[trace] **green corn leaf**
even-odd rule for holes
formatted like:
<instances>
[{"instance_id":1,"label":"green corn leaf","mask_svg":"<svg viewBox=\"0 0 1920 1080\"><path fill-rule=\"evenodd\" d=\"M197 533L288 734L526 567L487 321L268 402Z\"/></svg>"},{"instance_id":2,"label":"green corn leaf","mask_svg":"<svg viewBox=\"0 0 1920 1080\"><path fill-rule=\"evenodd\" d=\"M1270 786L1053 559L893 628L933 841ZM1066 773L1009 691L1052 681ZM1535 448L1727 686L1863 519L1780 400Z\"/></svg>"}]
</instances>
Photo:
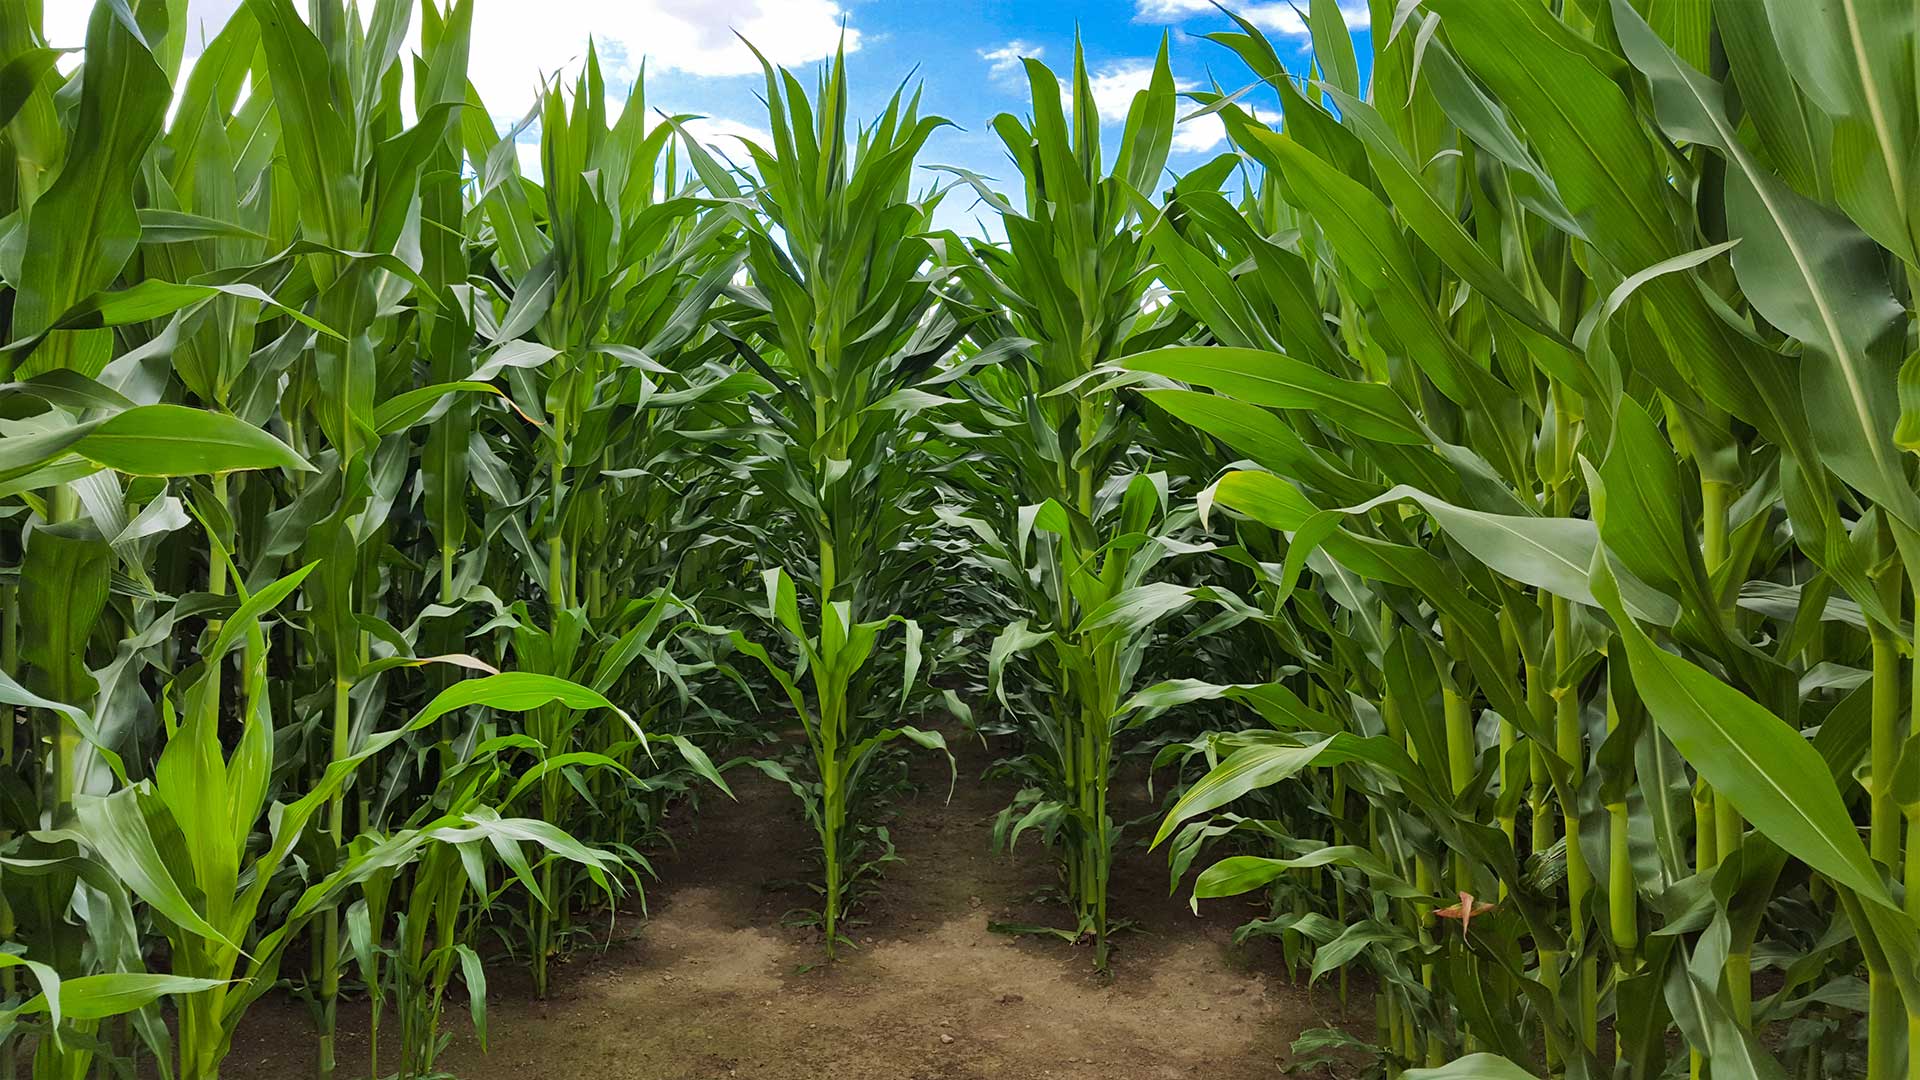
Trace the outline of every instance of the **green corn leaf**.
<instances>
[{"instance_id":1,"label":"green corn leaf","mask_svg":"<svg viewBox=\"0 0 1920 1080\"><path fill-rule=\"evenodd\" d=\"M1685 659L1660 649L1621 608L1608 559L1601 553L1594 562L1594 592L1615 615L1640 694L1654 722L1717 792L1726 794L1749 822L1790 854L1873 903L1893 909L1893 901L1860 840L1838 790L1817 751L1802 736L1762 706Z\"/></svg>"},{"instance_id":2,"label":"green corn leaf","mask_svg":"<svg viewBox=\"0 0 1920 1080\"><path fill-rule=\"evenodd\" d=\"M125 0L106 0L94 6L87 30L85 72L70 150L55 182L35 204L26 225L26 243L18 277L11 336L16 339L38 337L73 305L113 283L141 238L133 192L148 146L159 136L170 96L170 81L151 51L147 35L164 27L143 25ZM69 367L91 377L108 361L109 337L94 333L60 335L25 361L20 375Z\"/></svg>"},{"instance_id":3,"label":"green corn leaf","mask_svg":"<svg viewBox=\"0 0 1920 1080\"><path fill-rule=\"evenodd\" d=\"M1504 1057L1487 1053L1468 1054L1442 1067L1409 1069L1402 1074L1405 1080L1537 1080L1536 1076Z\"/></svg>"},{"instance_id":4,"label":"green corn leaf","mask_svg":"<svg viewBox=\"0 0 1920 1080\"><path fill-rule=\"evenodd\" d=\"M133 1012L165 997L198 993L224 984L220 980L141 972L116 972L81 976L61 981L58 985L59 1010L52 1014L56 1024L63 1020L93 1021ZM18 1011L23 1014L49 1011L49 1002L44 992L23 1004Z\"/></svg>"},{"instance_id":5,"label":"green corn leaf","mask_svg":"<svg viewBox=\"0 0 1920 1080\"><path fill-rule=\"evenodd\" d=\"M1176 346L1126 357L1117 363L1125 370L1162 375L1211 388L1242 401L1271 408L1313 410L1360 436L1396 444L1425 445L1425 435L1405 404L1387 386L1341 379L1279 353L1245 349Z\"/></svg>"},{"instance_id":6,"label":"green corn leaf","mask_svg":"<svg viewBox=\"0 0 1920 1080\"><path fill-rule=\"evenodd\" d=\"M106 467L135 476L190 476L232 471L284 468L298 472L316 472L313 466L268 432L229 415L175 405L159 404L134 408L111 417L73 445L73 452Z\"/></svg>"},{"instance_id":7,"label":"green corn leaf","mask_svg":"<svg viewBox=\"0 0 1920 1080\"><path fill-rule=\"evenodd\" d=\"M1725 111L1723 87L1685 65L1623 0L1614 0L1615 19L1627 54L1652 83L1661 124L1674 137L1718 148L1728 159L1727 213L1729 230L1743 242L1731 253L1735 272L1755 308L1767 319L1808 346L1800 380L1816 442L1832 471L1870 496L1911 528L1920 528L1920 507L1892 441L1898 406L1894 360L1887 351L1889 331L1906 314L1892 292L1876 245L1847 219L1795 193L1753 160Z\"/></svg>"}]
</instances>

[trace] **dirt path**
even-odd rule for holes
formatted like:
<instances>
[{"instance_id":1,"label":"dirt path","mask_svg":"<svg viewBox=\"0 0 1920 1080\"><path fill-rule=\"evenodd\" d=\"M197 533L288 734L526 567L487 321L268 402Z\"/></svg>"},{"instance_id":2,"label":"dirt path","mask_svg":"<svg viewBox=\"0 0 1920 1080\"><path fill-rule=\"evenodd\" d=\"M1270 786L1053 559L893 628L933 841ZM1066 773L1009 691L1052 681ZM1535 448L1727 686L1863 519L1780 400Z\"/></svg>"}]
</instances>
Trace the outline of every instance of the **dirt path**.
<instances>
[{"instance_id":1,"label":"dirt path","mask_svg":"<svg viewBox=\"0 0 1920 1080\"><path fill-rule=\"evenodd\" d=\"M1054 880L1043 850L1031 844L1009 859L988 854L990 823L1011 792L1006 785L976 779L992 755L956 739L961 781L948 805L944 762L922 761L913 771L926 790L903 801L891 829L899 854L856 936L862 945L837 964L822 964L816 932L781 926L781 915L812 900L792 879L804 876L812 838L785 789L746 769L729 774L741 801L710 798L657 864L662 881L649 892L650 919L621 924L616 945L560 969L550 1001L535 1002L503 966L495 975L489 1010L491 1051L482 1055L458 1006L447 1010L454 1039L441 1064L465 1080L712 1080L734 1076L762 1080L1153 1080L1190 1077L1229 1080L1277 1077L1291 1039L1303 1028L1338 1023L1339 1003L1327 984L1311 993L1288 983L1272 945L1232 946L1232 927L1255 912L1244 906L1216 901L1195 918L1180 897L1168 897L1165 859L1130 847L1115 870L1114 909L1139 921L1141 932L1119 938L1110 981L1092 973L1090 951L1047 937L1014 938L987 930L989 920L1059 923L1063 913L1032 898ZM311 1044L302 1007L269 1002L244 1026L224 1074L231 1080L277 1080L310 1075ZM343 1015L343 1076L364 1074L364 1011ZM1121 796L1145 807L1144 791L1135 780Z\"/></svg>"}]
</instances>

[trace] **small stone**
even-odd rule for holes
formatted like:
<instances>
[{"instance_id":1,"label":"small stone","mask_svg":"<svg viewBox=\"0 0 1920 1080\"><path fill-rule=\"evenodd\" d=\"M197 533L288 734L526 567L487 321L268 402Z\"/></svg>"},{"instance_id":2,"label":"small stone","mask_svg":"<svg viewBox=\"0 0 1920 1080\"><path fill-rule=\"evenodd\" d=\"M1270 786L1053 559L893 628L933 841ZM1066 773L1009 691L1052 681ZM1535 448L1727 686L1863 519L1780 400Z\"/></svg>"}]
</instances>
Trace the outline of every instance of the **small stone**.
<instances>
[{"instance_id":1,"label":"small stone","mask_svg":"<svg viewBox=\"0 0 1920 1080\"><path fill-rule=\"evenodd\" d=\"M941 1043L946 1044L951 1044L955 1042L955 1037L947 1033L942 1033L940 1036Z\"/></svg>"},{"instance_id":2,"label":"small stone","mask_svg":"<svg viewBox=\"0 0 1920 1080\"><path fill-rule=\"evenodd\" d=\"M1002 1005L1009 1005L1019 1003L1024 1001L1024 995L1017 993L1008 992L1001 995L998 999L998 1003Z\"/></svg>"}]
</instances>

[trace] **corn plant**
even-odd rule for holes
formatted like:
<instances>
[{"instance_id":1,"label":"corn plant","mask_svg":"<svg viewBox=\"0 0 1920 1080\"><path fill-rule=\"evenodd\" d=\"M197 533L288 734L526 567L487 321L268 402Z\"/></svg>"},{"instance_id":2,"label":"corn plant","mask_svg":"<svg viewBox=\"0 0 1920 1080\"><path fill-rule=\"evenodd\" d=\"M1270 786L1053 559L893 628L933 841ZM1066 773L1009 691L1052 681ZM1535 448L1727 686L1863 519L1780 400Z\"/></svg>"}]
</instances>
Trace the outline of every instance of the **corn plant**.
<instances>
[{"instance_id":1,"label":"corn plant","mask_svg":"<svg viewBox=\"0 0 1920 1080\"><path fill-rule=\"evenodd\" d=\"M1005 467L981 466L969 498L984 511L1013 495L1018 511L965 521L991 549L989 567L1006 575L1019 614L992 647L991 684L1008 658L1043 646L1041 704L1021 712L1031 723L1035 787L1004 814L995 835L1007 843L1037 825L1063 852L1065 893L1076 923L1066 938L1093 942L1096 967L1107 968L1110 926L1106 895L1118 830L1106 804L1117 733L1125 725L1121 707L1156 620L1193 602L1186 590L1145 577L1167 551L1154 539L1168 509L1164 478L1132 472L1136 412L1098 378L1102 364L1166 335L1168 328L1145 304L1150 263L1136 215L1163 168L1173 135L1174 91L1164 43L1147 89L1136 93L1111 173L1102 164L1098 114L1084 57L1076 48L1070 120L1063 107L1059 79L1039 60L1024 61L1033 96L1030 121L1002 113L992 124L1025 182L1023 213L990 188L983 177L961 173L1007 227L1007 247L977 245L973 262L955 268L976 313L977 364L999 357L963 383L983 414L976 425L993 431Z\"/></svg>"},{"instance_id":2,"label":"corn plant","mask_svg":"<svg viewBox=\"0 0 1920 1080\"><path fill-rule=\"evenodd\" d=\"M473 506L509 493L493 447L541 428L542 405L496 361L513 296L471 272L477 255L526 237L469 230L469 210L490 207L461 181L468 146L481 137L464 76L472 6L381 2L370 12L322 3L307 14L273 0L241 7L178 80L185 33L165 4L98 4L71 109L52 108L68 77L53 67L33 3L8 10L5 231L8 541L6 699L32 723L26 740L4 740L8 798L0 862L7 1024L44 1014L36 1055L47 1075L84 1075L95 1056L127 1057L136 1033L164 1072L213 1076L244 1008L270 987L288 937L311 929L322 1073L333 1068L332 1023L347 953L339 911L364 914L359 954L389 930L374 909L414 897L412 862L425 858L434 884L413 926L470 926L475 904L445 884L449 850L486 845L505 868L468 884L490 899L527 864L520 844L545 852L529 874L552 879L554 860L580 865L610 898L621 863L544 820L508 817L470 792L445 814L414 814L472 746L477 704L491 703L600 740L635 765L653 760L628 716L583 725L552 701L607 703L574 684L519 672L460 682L458 670L514 658L505 622L468 633L505 609L488 583L514 594L540 573L489 574L488 544L512 553L508 513ZM659 258L621 271L649 285L612 317L621 337L675 359L731 268L715 227L681 229L671 252L658 241L689 212L686 203L642 219L623 250ZM682 607L649 584L632 606L593 594L613 651L591 676L658 711L662 701L696 700L686 682L719 667L706 650L683 664L652 633ZM621 414L723 399L741 383L721 377L687 390L636 379L613 389ZM554 746L532 773L546 779L596 762L648 790L630 768L576 746ZM416 999L445 985L446 951L413 950ZM170 942L172 975L141 971L148 926ZM704 751L676 733L673 756L690 775L718 779ZM181 994L178 1052L155 1004L160 994ZM382 714L420 696L415 723L387 729ZM570 900L536 888L530 907L565 911ZM628 209L656 201L649 163ZM422 55L399 55L417 7ZM401 68L414 66L412 113L403 108ZM657 155L666 134L624 151ZM45 993L23 1001L21 971ZM22 1042L6 1039L7 1075Z\"/></svg>"},{"instance_id":3,"label":"corn plant","mask_svg":"<svg viewBox=\"0 0 1920 1080\"><path fill-rule=\"evenodd\" d=\"M1001 769L1025 782L994 831L1003 846L1035 830L1060 853L1073 939L1110 959L1114 763L1133 748L1179 779L1155 838L1196 900L1267 890L1268 909L1242 936L1273 936L1307 979L1372 973L1375 1031L1311 1033L1298 1047L1407 1077L1628 1076L1920 1076L1920 776L1913 596L1920 595L1920 365L1913 353L1915 15L1884 4L1771 0L1371 0L1366 64L1334 0L1304 5L1311 62L1292 71L1252 20L1208 36L1248 78L1185 95L1228 133L1229 153L1165 179L1179 105L1165 46L1105 162L1092 80L1078 51L1068 85L1029 60L1030 115L991 122L1020 177L1008 195L968 170L948 170L1004 228L1004 243L933 231L941 188L915 195L912 170L941 124L903 87L869 126L852 123L844 56L823 66L818 87L764 64L770 138L733 163L633 89L616 117L591 45L576 77L529 87L526 119L502 133L467 79L472 3L246 0L186 68L181 3L100 0L77 67L63 72L32 0L0 0L0 695L13 722L0 743L0 1078L132 1071L209 1078L301 934L311 967L285 976L315 1006L319 1073L334 1073L340 998L364 991L376 1025L398 1018L402 1076L433 1075L456 967L483 1035L488 941L525 961L541 994L594 911L636 894L665 820L722 779L711 752L784 740L751 706L769 691L795 710L807 751L752 760L795 791L822 844L821 923L829 955L848 942L848 909L893 850L877 816L901 741L944 752L941 734L909 725L936 661L961 658L1025 743ZM537 124L541 176L521 176L516 143Z\"/></svg>"},{"instance_id":4,"label":"corn plant","mask_svg":"<svg viewBox=\"0 0 1920 1080\"><path fill-rule=\"evenodd\" d=\"M399 1025L400 1077L439 1076L435 1061L448 1040L440 1029L446 992L457 964L467 992L472 1022L483 1049L486 1044L486 982L484 961L472 941L487 908L515 888L525 888L537 906L552 906L563 895L543 888L535 863L527 861L521 843L534 842L540 870L557 858L579 866L610 897L617 890L623 869L619 856L588 847L546 820L501 817L537 789L544 775L564 768L601 768L639 779L609 756L584 751L556 754L524 734L483 737L476 727L459 741L457 763L396 835L429 831L437 840L412 863L389 866L370 874L346 919L355 960L370 993L369 1075L379 1075L380 1021L390 986ZM358 840L371 850L387 839L364 833ZM392 947L385 945L389 911L393 914ZM487 870L491 862L503 868L498 875ZM530 765L516 762L527 754Z\"/></svg>"},{"instance_id":5,"label":"corn plant","mask_svg":"<svg viewBox=\"0 0 1920 1080\"><path fill-rule=\"evenodd\" d=\"M792 640L799 657L790 669L737 633L734 645L762 662L795 706L807 731L817 793L799 783L822 844L824 882L821 924L829 956L843 940L843 895L865 845L848 831L872 756L899 737L945 752L941 734L887 722L896 710L877 695L870 661L884 627L903 623L905 682L910 689L921 667L919 625L887 609L906 600L921 559L909 543L928 519L907 464L915 439L905 419L942 399L919 387L959 334L953 320L940 309L927 266L933 253L925 232L933 204L910 198L911 167L926 138L945 121L919 115L918 100L895 93L878 121L851 132L844 55L825 68L812 101L794 76L763 62L773 147L746 144L755 172L746 190L719 160L689 140L689 157L710 195L749 202L759 213L740 215L752 287L716 313L743 359L768 385L754 401L761 425L753 474L763 493L793 514L796 537L766 536L768 619ZM813 631L805 626L793 574L809 582ZM815 709L806 709L801 679L812 682Z\"/></svg>"},{"instance_id":6,"label":"corn plant","mask_svg":"<svg viewBox=\"0 0 1920 1080\"><path fill-rule=\"evenodd\" d=\"M1420 972L1382 1005L1383 1054L1394 1068L1482 1047L1538 1063L1507 1017L1537 1015L1550 1068L1577 1076L1597 1071L1600 1002L1612 1002L1615 1061L1631 1075L1658 1075L1674 1023L1701 1069L1756 1076L1779 1070L1753 1037L1756 1022L1806 1008L1784 993L1756 1004L1750 991L1757 936L1836 894L1869 976L1867 1075L1894 1074L1903 986L1912 984L1912 923L1885 880L1900 869L1901 796L1870 778L1900 774L1901 505L1911 487L1897 453L1892 326L1901 313L1869 247L1886 207L1869 195L1784 180L1737 129L1726 86L1699 73L1718 33L1758 130L1789 136L1758 72L1786 72L1765 5L1716 5L1710 17L1647 20L1625 4L1559 17L1524 5L1431 3L1404 8L1375 43L1371 102L1360 98L1351 51L1331 18L1314 19L1316 72L1296 88L1254 28L1221 36L1281 98L1285 132L1254 123L1229 94L1209 97L1243 153L1268 168L1242 213L1198 191L1170 282L1218 346L1145 355L1127 367L1214 391L1148 390L1158 404L1265 467L1220 476L1209 500L1289 538L1272 578L1289 593L1310 567L1337 606L1301 596L1291 609L1365 642L1271 685L1155 689L1155 703L1185 695L1246 699L1278 730L1203 742L1219 764L1174 807L1161 838L1211 835L1183 822L1314 763L1367 786L1373 835L1367 847L1231 859L1201 874L1198 896L1241 892L1296 868L1337 863L1350 884L1406 899L1410 920L1386 939L1420 943ZM1874 843L1857 841L1846 804L1860 765ZM1850 960L1816 949L1788 975L1794 987ZM1343 957L1381 931L1353 923L1320 946ZM1423 809L1414 833L1381 812L1395 790ZM1859 604L1854 631L1822 624L1834 595ZM1856 693L1802 674L1823 664L1854 668ZM1297 234L1276 245L1272 223L1242 230L1280 206ZM1787 96L1796 117L1847 101ZM1875 69L1833 78L1873 98ZM1337 337L1298 315L1338 310ZM1461 168L1421 169L1440 150L1458 153ZM1684 198L1664 180L1669 168L1698 183ZM1577 116L1552 107L1559 92L1587 103ZM1460 921L1436 950L1436 915ZM1480 1054L1447 1074L1498 1068ZM1312 822L1260 825L1283 838Z\"/></svg>"}]
</instances>

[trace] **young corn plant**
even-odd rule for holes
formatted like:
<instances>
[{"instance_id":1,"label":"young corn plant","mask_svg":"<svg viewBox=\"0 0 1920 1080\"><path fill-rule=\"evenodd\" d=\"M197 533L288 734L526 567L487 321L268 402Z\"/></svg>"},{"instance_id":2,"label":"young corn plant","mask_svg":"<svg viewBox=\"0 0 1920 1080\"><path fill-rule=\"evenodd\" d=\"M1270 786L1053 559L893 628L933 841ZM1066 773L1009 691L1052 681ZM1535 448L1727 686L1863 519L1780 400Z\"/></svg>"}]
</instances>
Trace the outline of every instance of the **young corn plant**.
<instances>
[{"instance_id":1,"label":"young corn plant","mask_svg":"<svg viewBox=\"0 0 1920 1080\"><path fill-rule=\"evenodd\" d=\"M485 963L472 941L483 914L507 892L524 887L535 905L550 906L558 898L541 890L539 870L556 858L578 866L611 899L626 871L619 856L582 844L563 829L541 819L501 817L537 789L543 775L562 768L606 770L639 781L611 757L581 750L557 756L525 734L487 736L475 726L462 738L457 763L396 835L429 831L437 841L409 864L388 867L369 875L346 919L355 959L370 992L369 1075L378 1076L382 1008L390 988L398 1021L399 1077L410 1079L441 1075L435 1064L449 1037L440 1030L446 993L457 965L466 989L473 1026L483 1048L487 1042ZM537 862L528 861L521 843L534 843ZM358 839L373 847L387 838L364 834Z\"/></svg>"},{"instance_id":2,"label":"young corn plant","mask_svg":"<svg viewBox=\"0 0 1920 1080\"><path fill-rule=\"evenodd\" d=\"M15 962L0 988L13 1017L47 1012L47 1075L82 1075L95 1055L125 1057L135 1031L165 1068L212 1076L244 1006L267 988L289 934L311 925L325 1070L344 955L337 913L364 883L390 876L440 841L554 845L547 824L440 818L389 831L384 801L416 795L422 775L388 760L375 787L374 751L405 740L409 759L449 762L474 689L443 672L486 664L459 654L427 675L461 709L424 705L425 726L382 732L382 712L414 693L383 676L461 647L441 633L487 601L485 551L461 551L482 420L525 424L499 405L506 394L469 364L476 323L500 317L470 285L459 141L471 5L383 3L369 14L323 3L307 17L269 1L235 11L186 76L177 110L167 108L186 33L161 4L99 4L71 111L42 111L63 84L33 18L4 20L23 97L8 96L6 309L8 544L17 561L6 608L8 697L32 719L31 739L5 741L8 793L0 926L31 962L65 975L78 1005L62 1013L58 995L23 1004ZM422 20L411 127L403 114L400 51L416 7ZM177 982L150 979L140 970L146 925L168 938ZM254 621L297 591L310 634L259 632ZM185 993L177 1059L147 989ZM652 325L697 323L686 288L670 291ZM94 985L129 987L124 1010L84 1004ZM419 466L412 429L451 414L460 422L433 425ZM398 553L424 534L438 557L414 563ZM429 504L417 525L407 482L418 476ZM219 828L205 818L218 791L232 795ZM121 1012L131 1021L97 1031L70 1027ZM242 966L257 973L243 988L228 983ZM439 562L438 588L415 572Z\"/></svg>"},{"instance_id":3,"label":"young corn plant","mask_svg":"<svg viewBox=\"0 0 1920 1080\"><path fill-rule=\"evenodd\" d=\"M490 148L481 204L496 233L490 254L501 298L488 313L492 343L471 379L506 377L523 413L544 416L536 445L545 468L531 471L517 487L528 518L510 525L526 556L535 555L530 537L544 535L544 559L529 558L528 568L547 594L545 626L537 625L523 603L510 617L519 666L588 679L610 687L643 652L658 649L651 632L682 606L662 593L630 601L609 578L611 534L635 515L614 512L619 494L605 477L624 449L618 436L653 425L664 411L738 388L695 364L726 346L701 328L705 313L740 264L726 215L707 212L713 203L676 188L671 124L648 125L643 84L636 82L619 117L609 121L599 60L591 48L570 96L554 84L539 96L543 213L534 214L508 141L473 140ZM563 881L546 880L541 893L556 900L530 909L529 948L537 993L544 994L569 914L571 892ZM576 785L564 770L548 772L540 789L541 814L551 822L570 820ZM563 713L539 715L528 733L558 754L589 743ZM681 363L706 381L671 391L683 374L669 363ZM682 738L689 760L717 779L705 757ZM566 874L551 862L544 874ZM653 564L658 581L672 576Z\"/></svg>"},{"instance_id":4,"label":"young corn plant","mask_svg":"<svg viewBox=\"0 0 1920 1080\"><path fill-rule=\"evenodd\" d=\"M371 722L354 707L380 701L379 685L362 677L373 656L373 635L363 620L380 616L381 559L399 479L410 456L411 438L388 430L393 396L414 390L410 329L397 305L403 296L429 308L437 296L396 253L420 227L416 213L424 164L444 141L463 104L471 6L456 5L434 27L432 52L420 63L419 119L409 127L403 114L401 53L414 5L381 3L363 27L357 11L333 2L314 5L305 20L288 0L249 0L246 10L257 27L258 52L274 89L271 101L287 172L287 199L300 210L290 229L315 318L338 331L292 361L280 410L298 448L316 433L324 442L323 479L301 491L301 558L320 565L305 585L313 645L331 675L324 763L347 760ZM320 1032L318 1073L332 1075L339 984L345 953L337 912L330 906L315 923L314 959ZM351 840L349 785L341 785L325 808L325 839L314 853L323 868L332 865Z\"/></svg>"},{"instance_id":5,"label":"young corn plant","mask_svg":"<svg viewBox=\"0 0 1920 1080\"><path fill-rule=\"evenodd\" d=\"M914 158L943 120L919 115L918 98L896 91L878 120L856 132L850 125L846 65L841 54L824 68L812 100L795 76L764 62L772 147L745 144L753 168L746 189L711 153L687 139L688 156L710 196L732 200L746 244L750 288L735 288L733 303L715 311L742 358L767 384L755 398L756 434L752 473L764 496L793 514L795 536L766 535L768 618L792 640L800 659L790 669L738 635L734 641L780 681L805 725L813 763L808 817L821 837L825 880L821 921L829 956L842 944L846 887L862 862L853 813L874 756L900 737L945 752L942 735L891 722L898 709L880 696L870 662L883 627L905 625L903 664L909 688L920 671L920 626L893 610L916 590L915 574L930 556L913 542L930 517L910 463L919 434L908 425L912 415L946 400L920 387L960 333L940 307L932 278L933 247L925 234L933 205L909 195ZM808 612L802 615L795 576L808 584ZM814 710L805 709L804 681L812 683Z\"/></svg>"},{"instance_id":6,"label":"young corn plant","mask_svg":"<svg viewBox=\"0 0 1920 1080\"><path fill-rule=\"evenodd\" d=\"M1092 942L1097 968L1107 969L1111 927L1106 896L1119 831L1108 806L1115 738L1128 722L1122 707L1156 621L1193 603L1190 591L1146 576L1165 554L1166 481L1135 470L1136 409L1101 378L1104 364L1168 338L1168 327L1146 302L1153 268L1139 216L1164 166L1174 133L1174 85L1163 43L1147 88L1135 94L1111 172L1102 161L1099 112L1084 57L1076 47L1070 118L1062 105L1061 81L1036 58L1024 61L1032 92L1031 118L1000 114L992 124L1025 182L1023 212L988 187L985 178L958 170L1007 228L1006 246L980 244L955 269L979 349L962 381L999 457L964 474L976 483L966 496L983 517L955 517L992 550L986 565L1001 572L1019 614L992 647L989 682L996 687L1007 658L1039 649L1038 703L1022 709L1035 785L1002 815L995 838L1009 843L1034 825L1062 852L1064 891L1075 920L1066 938Z\"/></svg>"}]
</instances>

